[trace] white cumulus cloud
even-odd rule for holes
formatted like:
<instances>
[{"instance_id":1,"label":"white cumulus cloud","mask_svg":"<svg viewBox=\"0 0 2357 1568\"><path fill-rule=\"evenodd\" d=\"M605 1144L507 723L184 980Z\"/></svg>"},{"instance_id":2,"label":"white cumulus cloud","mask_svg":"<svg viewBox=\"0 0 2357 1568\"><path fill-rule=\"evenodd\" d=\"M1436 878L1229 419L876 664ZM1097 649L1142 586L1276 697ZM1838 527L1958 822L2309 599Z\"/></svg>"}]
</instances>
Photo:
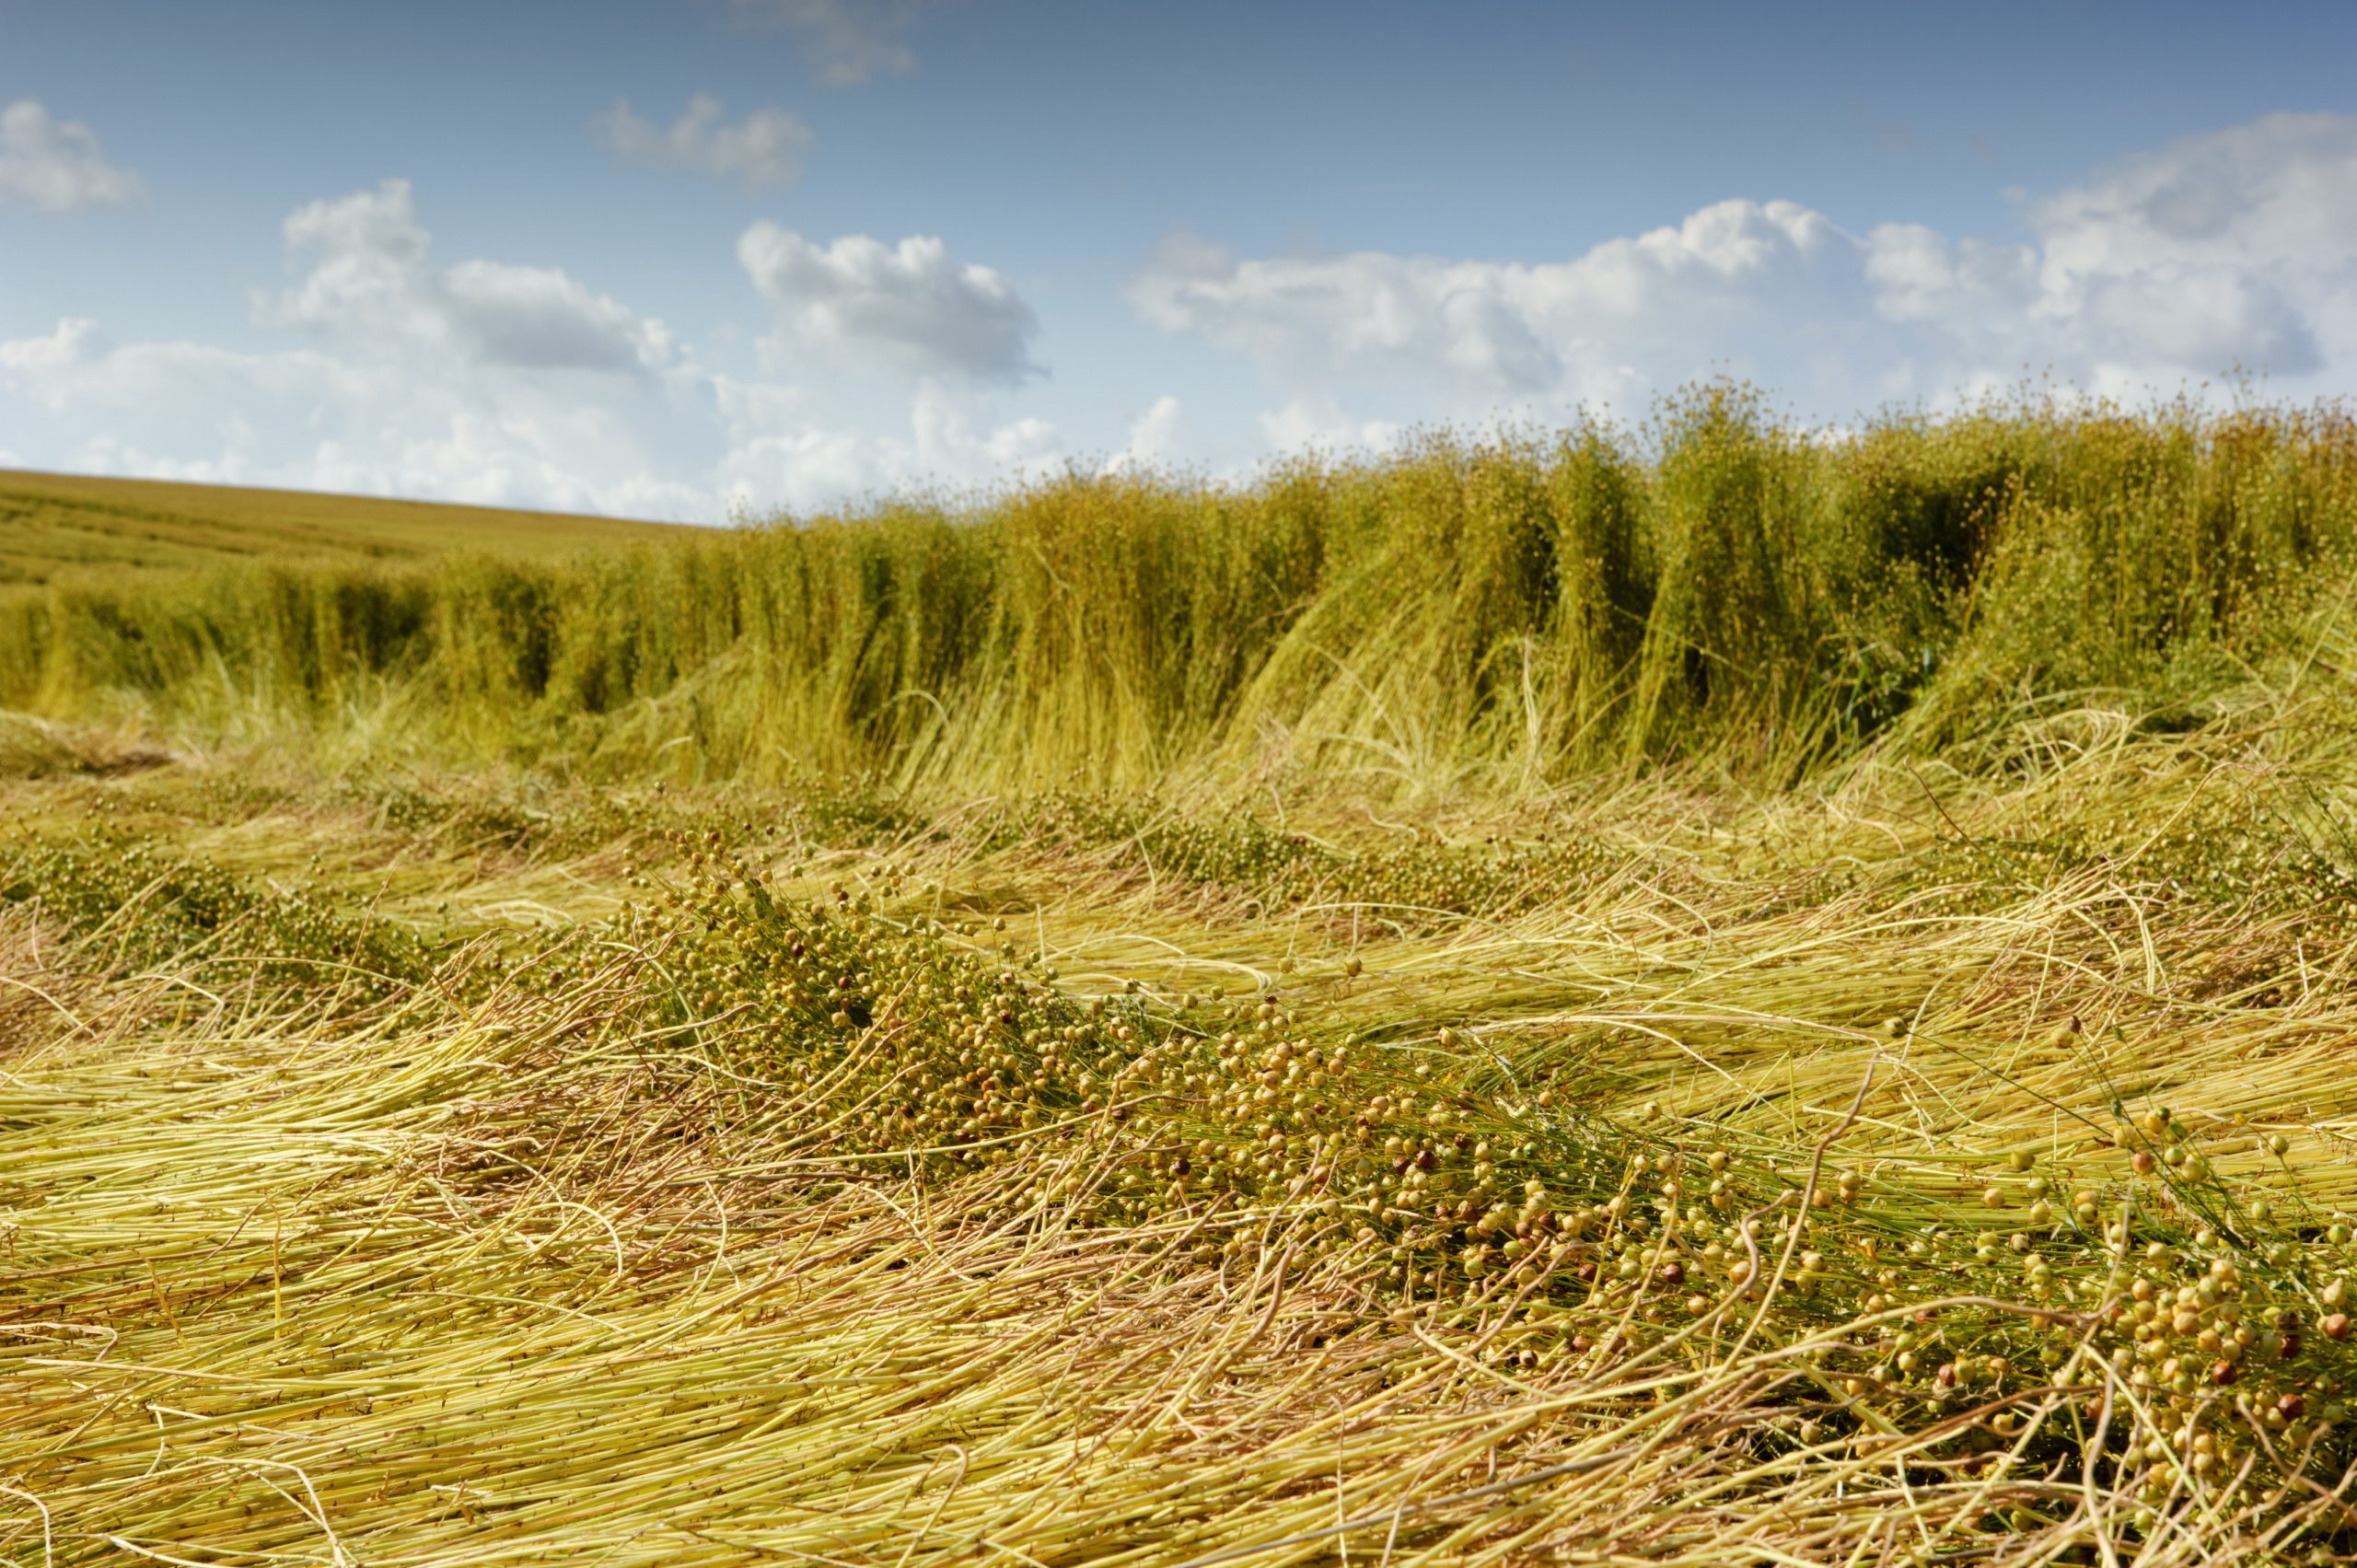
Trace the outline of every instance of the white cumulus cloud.
<instances>
[{"instance_id":1,"label":"white cumulus cloud","mask_svg":"<svg viewBox=\"0 0 2357 1568\"><path fill-rule=\"evenodd\" d=\"M1258 423L1266 444L1279 451L1312 450L1332 454L1364 453L1379 454L1397 448L1411 432L1408 425L1382 420L1353 420L1330 397L1313 396L1295 399L1260 416Z\"/></svg>"},{"instance_id":2,"label":"white cumulus cloud","mask_svg":"<svg viewBox=\"0 0 2357 1568\"><path fill-rule=\"evenodd\" d=\"M40 101L25 98L0 108L0 203L21 202L41 212L58 214L134 202L144 194L144 184L136 174L110 164L95 134L82 122L54 119Z\"/></svg>"},{"instance_id":3,"label":"white cumulus cloud","mask_svg":"<svg viewBox=\"0 0 2357 1568\"><path fill-rule=\"evenodd\" d=\"M1610 392L1623 377L1627 343L1666 344L1706 357L1840 317L1843 304L1828 288L1844 260L1854 269L1854 245L1823 216L1792 203L1728 201L1700 211L1678 225L1604 244L1570 261L1531 264L1359 252L1333 258L1236 259L1224 250L1183 235L1166 243L1132 282L1128 296L1143 317L1169 331L1200 335L1250 355L1278 385L1298 392L1353 380L1442 386L1464 401L1560 391Z\"/></svg>"},{"instance_id":4,"label":"white cumulus cloud","mask_svg":"<svg viewBox=\"0 0 2357 1568\"><path fill-rule=\"evenodd\" d=\"M777 330L764 346L777 363L795 363L810 353L849 365L881 365L916 375L958 376L982 381L1016 382L1036 372L1028 346L1038 329L1037 318L1009 280L987 266L954 260L939 238L915 235L889 247L865 235L844 236L823 247L765 219L749 228L738 239L737 259L755 286L777 309Z\"/></svg>"},{"instance_id":5,"label":"white cumulus cloud","mask_svg":"<svg viewBox=\"0 0 2357 1568\"><path fill-rule=\"evenodd\" d=\"M389 353L447 356L523 370L578 370L633 375L661 370L678 361L679 345L659 320L645 319L555 269L478 261L438 269L429 261L430 236L418 220L409 182L389 179L371 190L307 204L286 218L282 234L302 273L289 288L257 301L264 319Z\"/></svg>"},{"instance_id":6,"label":"white cumulus cloud","mask_svg":"<svg viewBox=\"0 0 2357 1568\"><path fill-rule=\"evenodd\" d=\"M603 141L622 157L645 167L684 170L739 180L747 187L792 184L800 178L802 157L815 136L796 115L772 107L755 110L732 124L725 119L725 104L710 95L696 94L669 127L661 127L635 114L622 99L596 122Z\"/></svg>"},{"instance_id":7,"label":"white cumulus cloud","mask_svg":"<svg viewBox=\"0 0 2357 1568\"><path fill-rule=\"evenodd\" d=\"M1175 465L1184 454L1187 429L1179 399L1166 394L1158 398L1131 424L1125 445L1103 463L1101 472L1149 471Z\"/></svg>"},{"instance_id":8,"label":"white cumulus cloud","mask_svg":"<svg viewBox=\"0 0 2357 1568\"><path fill-rule=\"evenodd\" d=\"M29 373L55 372L82 362L105 346L95 320L70 318L61 320L52 333L28 339L0 343L0 367Z\"/></svg>"}]
</instances>

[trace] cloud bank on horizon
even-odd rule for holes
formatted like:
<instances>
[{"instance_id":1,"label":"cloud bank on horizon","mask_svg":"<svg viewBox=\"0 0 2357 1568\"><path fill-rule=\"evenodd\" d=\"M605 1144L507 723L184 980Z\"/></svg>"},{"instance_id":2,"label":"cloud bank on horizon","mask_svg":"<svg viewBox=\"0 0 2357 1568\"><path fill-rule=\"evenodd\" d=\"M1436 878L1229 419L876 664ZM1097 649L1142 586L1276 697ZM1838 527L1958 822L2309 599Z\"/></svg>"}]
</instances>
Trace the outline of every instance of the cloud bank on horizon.
<instances>
[{"instance_id":1,"label":"cloud bank on horizon","mask_svg":"<svg viewBox=\"0 0 2357 1568\"><path fill-rule=\"evenodd\" d=\"M2245 366L2293 386L2357 366L2357 117L2284 114L2154 149L2078 186L2026 203L2034 242L2003 245L1894 222L1855 235L1791 201L1728 200L1564 261L1517 263L1363 253L1330 258L1241 260L1190 236L1174 237L1141 270L1127 292L1137 310L1170 333L1197 335L1251 357L1271 386L1318 398L1343 385L1445 386L1458 407L1511 398L1567 399L1617 408L1725 363L1828 410L1909 399L1968 397L2042 365L2094 392L2127 392Z\"/></svg>"},{"instance_id":2,"label":"cloud bank on horizon","mask_svg":"<svg viewBox=\"0 0 2357 1568\"><path fill-rule=\"evenodd\" d=\"M724 266L754 328L743 343L690 337L596 285L597 255L442 256L429 226L436 192L399 174L294 203L276 235L284 282L245 289L242 334L117 334L102 316L60 313L48 330L0 340L0 463L712 520L749 509L813 510L904 486L978 484L1062 469L1202 465L1225 473L1302 446L1382 447L1422 421L1565 420L1581 408L1633 419L1678 385L1719 374L1750 378L1808 416L1844 420L1894 402L1949 406L2041 374L2092 392L2132 397L2246 371L2284 398L2335 397L2357 386L2357 115L2282 112L2167 141L2044 192L2010 194L2020 233L2003 240L1896 220L1855 229L1772 192L1719 201L1562 256L1506 258L1367 250L1241 254L1216 236L1175 226L1116 273L1022 277L919 228L810 234L767 215L743 222ZM771 199L797 181L819 142L799 115L764 105L731 116L719 95L696 91L668 124L641 116L623 97L586 122L582 156ZM1062 388L1102 412L1105 427L1070 431L1029 405L1060 373L1056 319L1085 296L1125 313L1172 355L1228 365L1258 391L1245 447L1204 438L1205 406L1171 391L1150 357L1109 384ZM29 97L0 107L0 222L61 224L149 200L149 180L110 160L95 131ZM844 89L911 71L917 4L863 7L845 0L731 0L741 23L793 32L820 83Z\"/></svg>"}]
</instances>

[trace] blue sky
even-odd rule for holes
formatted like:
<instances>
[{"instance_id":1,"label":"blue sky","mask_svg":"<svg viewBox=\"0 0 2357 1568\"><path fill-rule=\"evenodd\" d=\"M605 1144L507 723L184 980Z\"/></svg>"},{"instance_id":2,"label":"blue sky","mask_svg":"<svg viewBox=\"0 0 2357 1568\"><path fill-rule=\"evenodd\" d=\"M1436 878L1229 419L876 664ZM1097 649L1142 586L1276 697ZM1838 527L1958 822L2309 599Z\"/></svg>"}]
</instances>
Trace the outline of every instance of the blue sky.
<instances>
[{"instance_id":1,"label":"blue sky","mask_svg":"<svg viewBox=\"0 0 2357 1568\"><path fill-rule=\"evenodd\" d=\"M2287 397L2340 396L2357 375L2357 7L2075 6L1007 4L981 0L686 0L679 4L343 5L0 0L0 462L715 519L734 509L807 508L930 480L959 487L1083 461L1179 464L1230 474L1299 445L1380 446L1420 421L1565 420L1583 405L1633 419L1686 379L1747 374L1804 416L1844 421L1892 401L1939 406L2038 372L2096 392L2172 391L2240 366Z\"/></svg>"}]
</instances>

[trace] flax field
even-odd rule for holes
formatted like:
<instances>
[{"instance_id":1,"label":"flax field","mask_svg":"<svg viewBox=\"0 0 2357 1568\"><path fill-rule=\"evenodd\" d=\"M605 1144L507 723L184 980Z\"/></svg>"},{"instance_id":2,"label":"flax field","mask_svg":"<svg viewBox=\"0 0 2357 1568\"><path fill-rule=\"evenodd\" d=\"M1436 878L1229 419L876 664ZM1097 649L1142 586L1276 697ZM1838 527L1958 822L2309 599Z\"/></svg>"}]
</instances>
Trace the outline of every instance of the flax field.
<instances>
[{"instance_id":1,"label":"flax field","mask_svg":"<svg viewBox=\"0 0 2357 1568\"><path fill-rule=\"evenodd\" d=\"M1809 432L1723 385L1683 394L1643 428L1426 436L1392 455L1296 459L1244 482L1099 474L641 542L87 573L0 597L0 1560L19 1563L2287 1564L2357 1561L2357 423L2340 410L2014 402Z\"/></svg>"}]
</instances>

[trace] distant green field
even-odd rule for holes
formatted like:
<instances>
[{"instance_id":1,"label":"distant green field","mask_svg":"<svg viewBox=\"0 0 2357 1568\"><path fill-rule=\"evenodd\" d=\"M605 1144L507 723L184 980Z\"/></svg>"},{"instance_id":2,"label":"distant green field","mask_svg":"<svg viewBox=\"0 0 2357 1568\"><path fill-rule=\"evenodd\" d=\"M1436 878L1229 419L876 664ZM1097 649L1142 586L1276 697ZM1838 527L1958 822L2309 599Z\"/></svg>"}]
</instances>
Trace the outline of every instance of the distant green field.
<instances>
[{"instance_id":1,"label":"distant green field","mask_svg":"<svg viewBox=\"0 0 2357 1568\"><path fill-rule=\"evenodd\" d=\"M592 545L647 540L686 532L679 526L578 516L212 485L0 470L0 587L88 577L178 571L249 561L414 561L457 549L488 549L518 555L549 556Z\"/></svg>"}]
</instances>

